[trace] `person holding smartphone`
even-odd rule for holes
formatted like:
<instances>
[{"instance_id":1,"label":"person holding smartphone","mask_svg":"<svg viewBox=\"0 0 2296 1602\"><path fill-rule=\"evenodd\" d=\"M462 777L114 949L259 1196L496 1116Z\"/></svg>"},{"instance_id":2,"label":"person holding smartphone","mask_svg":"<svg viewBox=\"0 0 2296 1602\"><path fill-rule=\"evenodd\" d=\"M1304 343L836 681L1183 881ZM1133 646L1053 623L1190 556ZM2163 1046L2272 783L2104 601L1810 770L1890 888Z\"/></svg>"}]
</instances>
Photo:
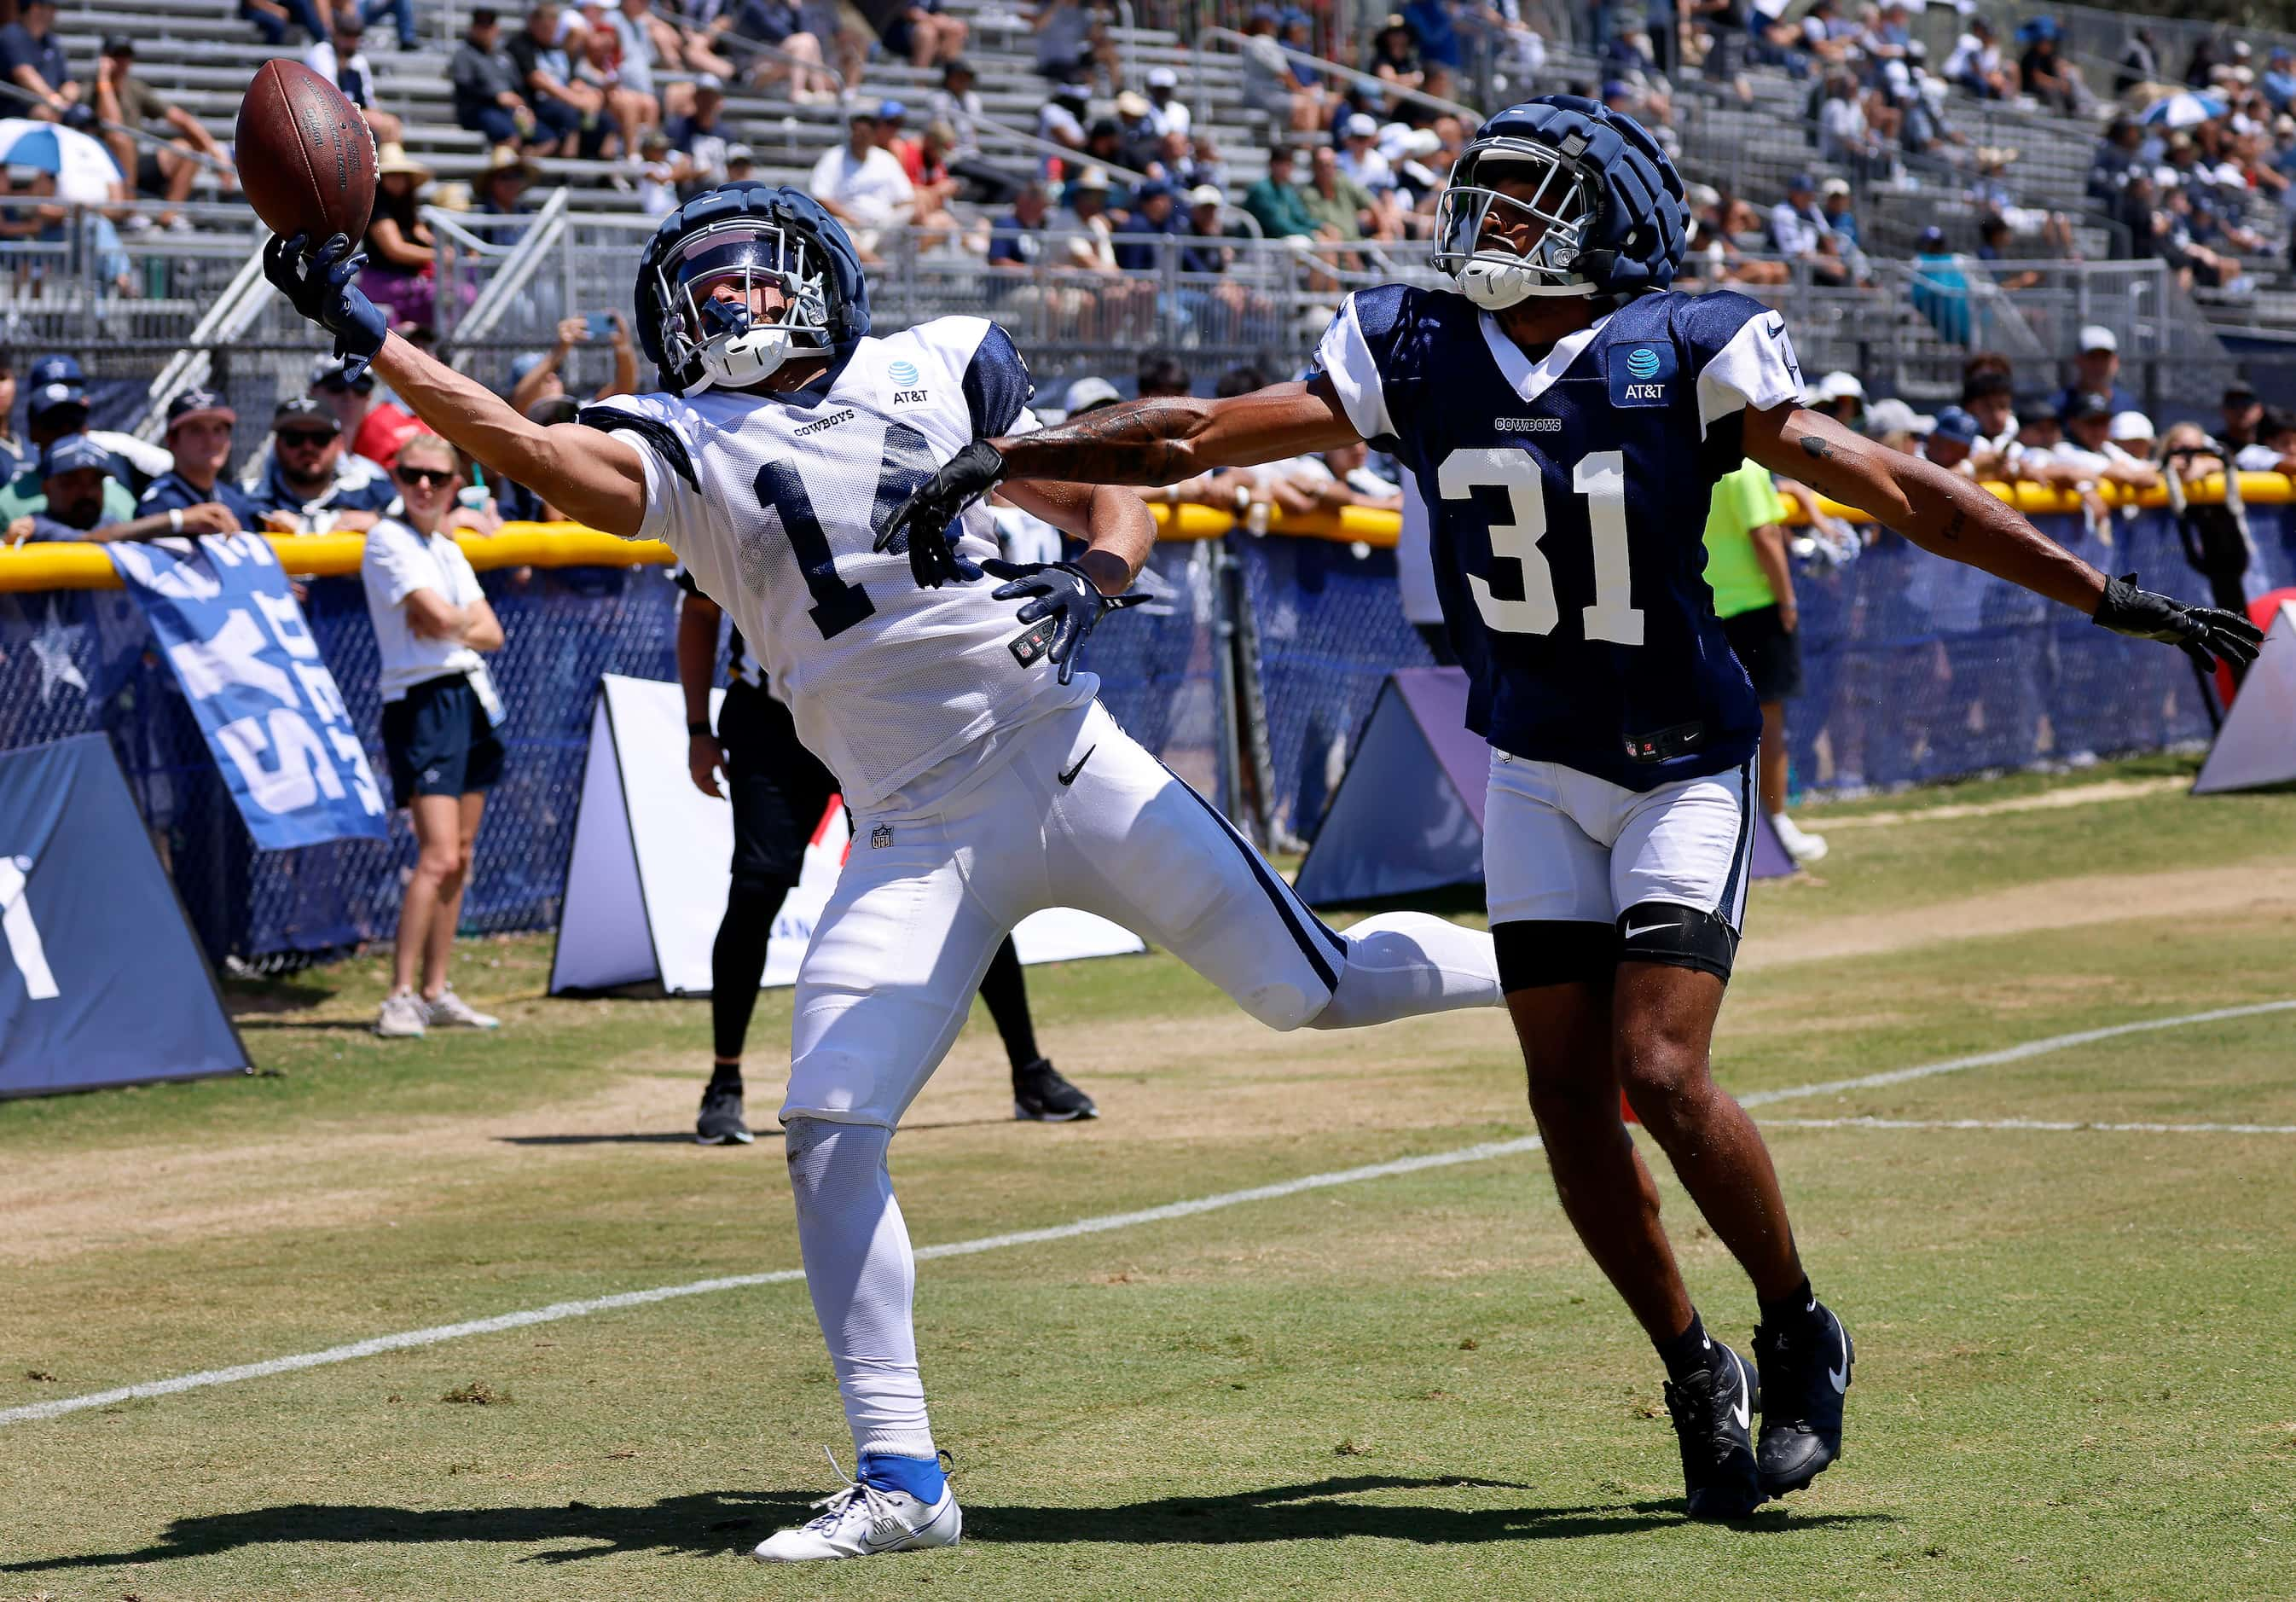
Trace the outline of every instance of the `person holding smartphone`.
<instances>
[{"instance_id":1,"label":"person holding smartphone","mask_svg":"<svg viewBox=\"0 0 2296 1602\"><path fill-rule=\"evenodd\" d=\"M487 793L503 773L502 705L480 653L500 649L504 634L472 568L447 526L463 481L457 452L447 440L425 431L401 444L392 474L401 493L401 514L379 520L367 533L361 573L381 658L381 727L396 803L408 811L419 853L406 886L394 957L393 988L381 1005L373 1032L387 1038L420 1038L431 1027L496 1028L499 1021L468 1006L450 986L448 965Z\"/></svg>"},{"instance_id":2,"label":"person holding smartphone","mask_svg":"<svg viewBox=\"0 0 2296 1602\"><path fill-rule=\"evenodd\" d=\"M557 325L554 343L548 353L534 353L518 357L512 365L512 385L506 398L514 410L526 414L537 403L567 392L563 366L574 348L603 338L611 341L614 366L612 377L593 393L593 400L637 392L637 360L627 322L619 311L564 317Z\"/></svg>"}]
</instances>

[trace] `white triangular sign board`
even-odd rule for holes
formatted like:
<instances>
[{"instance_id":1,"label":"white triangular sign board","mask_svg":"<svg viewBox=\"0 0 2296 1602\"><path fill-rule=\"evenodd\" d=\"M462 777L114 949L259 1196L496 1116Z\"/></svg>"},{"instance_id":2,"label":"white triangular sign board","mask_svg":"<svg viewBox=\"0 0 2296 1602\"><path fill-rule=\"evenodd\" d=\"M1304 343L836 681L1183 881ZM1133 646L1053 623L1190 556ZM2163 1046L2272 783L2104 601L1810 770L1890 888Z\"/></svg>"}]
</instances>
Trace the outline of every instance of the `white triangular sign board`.
<instances>
[{"instance_id":1,"label":"white triangular sign board","mask_svg":"<svg viewBox=\"0 0 2296 1602\"><path fill-rule=\"evenodd\" d=\"M2271 622L2260 654L2244 677L2193 789L2194 795L2235 791L2296 781L2296 602L2286 602Z\"/></svg>"},{"instance_id":2,"label":"white triangular sign board","mask_svg":"<svg viewBox=\"0 0 2296 1602\"><path fill-rule=\"evenodd\" d=\"M688 773L683 694L676 684L607 674L595 710L550 990L599 989L656 980L672 994L707 994L711 988L710 951L728 895L733 841L732 805L695 788ZM768 988L791 984L841 867L849 836L843 808L832 802L808 849L800 880L776 913L763 983ZM1107 920L1075 909L1055 908L1033 914L1013 932L1024 964L1133 953L1145 949L1138 937ZM723 691L712 692L713 716Z\"/></svg>"}]
</instances>

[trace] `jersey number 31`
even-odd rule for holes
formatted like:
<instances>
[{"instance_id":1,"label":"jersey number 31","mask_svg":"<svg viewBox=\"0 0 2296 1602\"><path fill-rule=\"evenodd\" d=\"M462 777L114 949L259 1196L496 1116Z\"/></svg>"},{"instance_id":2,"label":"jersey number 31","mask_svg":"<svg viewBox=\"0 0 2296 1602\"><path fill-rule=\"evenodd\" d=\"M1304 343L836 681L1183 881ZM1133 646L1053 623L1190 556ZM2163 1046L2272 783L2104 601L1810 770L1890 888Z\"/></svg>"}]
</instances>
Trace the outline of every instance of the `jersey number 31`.
<instances>
[{"instance_id":1,"label":"jersey number 31","mask_svg":"<svg viewBox=\"0 0 2296 1602\"><path fill-rule=\"evenodd\" d=\"M1493 631L1544 636L1555 630L1561 616L1550 564L1538 546L1549 530L1542 472L1535 458L1518 448L1458 449L1445 458L1438 470L1438 490L1444 500L1471 499L1476 489L1505 489L1512 519L1489 523L1488 539L1495 578L1505 563L1519 571L1520 582L1502 587L1513 595L1501 594L1490 578L1468 575L1467 579L1483 620ZM1644 612L1632 605L1623 452L1591 453L1576 465L1572 488L1587 501L1595 592L1595 601L1581 610L1585 638L1635 646L1644 644Z\"/></svg>"}]
</instances>

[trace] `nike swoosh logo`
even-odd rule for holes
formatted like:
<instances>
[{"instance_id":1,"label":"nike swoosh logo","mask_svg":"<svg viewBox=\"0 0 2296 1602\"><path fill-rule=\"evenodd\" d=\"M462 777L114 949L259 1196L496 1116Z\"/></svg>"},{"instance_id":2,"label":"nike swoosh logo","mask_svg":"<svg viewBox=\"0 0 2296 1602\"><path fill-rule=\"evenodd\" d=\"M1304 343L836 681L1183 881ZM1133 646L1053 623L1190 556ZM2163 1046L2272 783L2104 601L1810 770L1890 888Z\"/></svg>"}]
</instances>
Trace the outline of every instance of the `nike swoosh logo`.
<instances>
[{"instance_id":1,"label":"nike swoosh logo","mask_svg":"<svg viewBox=\"0 0 2296 1602\"><path fill-rule=\"evenodd\" d=\"M1833 1389L1839 1393L1845 1393L1850 1360L1848 1338L1837 1316L1828 1314L1833 1318L1838 1331L1842 1336L1842 1357L1841 1368L1829 1368L1828 1376Z\"/></svg>"},{"instance_id":2,"label":"nike swoosh logo","mask_svg":"<svg viewBox=\"0 0 2296 1602\"><path fill-rule=\"evenodd\" d=\"M1096 744L1086 752L1078 760L1075 765L1065 771L1058 774L1058 782L1063 787L1070 786L1096 749Z\"/></svg>"},{"instance_id":3,"label":"nike swoosh logo","mask_svg":"<svg viewBox=\"0 0 2296 1602\"><path fill-rule=\"evenodd\" d=\"M1631 940L1641 935L1675 929L1677 925L1663 923L1660 924L1636 927L1630 926L1624 930L1622 938Z\"/></svg>"},{"instance_id":4,"label":"nike swoosh logo","mask_svg":"<svg viewBox=\"0 0 2296 1602\"><path fill-rule=\"evenodd\" d=\"M1732 1355L1739 1375L1740 1392L1733 1409L1733 1418L1740 1430L1749 1429L1751 1421L1750 1390L1743 1360L1733 1351Z\"/></svg>"}]
</instances>

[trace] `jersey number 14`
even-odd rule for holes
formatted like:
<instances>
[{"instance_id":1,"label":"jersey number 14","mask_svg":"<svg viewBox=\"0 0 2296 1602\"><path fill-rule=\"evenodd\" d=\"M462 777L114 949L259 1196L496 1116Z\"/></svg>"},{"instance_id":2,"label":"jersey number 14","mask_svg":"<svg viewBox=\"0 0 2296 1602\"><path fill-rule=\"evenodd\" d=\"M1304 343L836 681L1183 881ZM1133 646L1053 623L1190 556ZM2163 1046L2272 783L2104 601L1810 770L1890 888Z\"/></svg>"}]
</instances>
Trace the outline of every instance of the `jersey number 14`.
<instances>
[{"instance_id":1,"label":"jersey number 14","mask_svg":"<svg viewBox=\"0 0 2296 1602\"><path fill-rule=\"evenodd\" d=\"M1520 583L1505 587L1514 595L1497 594L1490 578L1468 574L1467 580L1485 625L1495 631L1543 636L1553 632L1562 618L1549 562L1538 547L1549 530L1543 475L1536 458L1519 448L1458 449L1445 458L1438 469L1437 489L1444 500L1471 499L1477 489L1505 489L1509 500L1510 521L1491 522L1488 531L1493 570L1512 563L1520 575ZM1644 644L1644 612L1632 605L1623 452L1590 453L1574 468L1573 489L1587 499L1596 597L1581 613L1585 638L1635 646Z\"/></svg>"},{"instance_id":2,"label":"jersey number 14","mask_svg":"<svg viewBox=\"0 0 2296 1602\"><path fill-rule=\"evenodd\" d=\"M753 489L759 503L775 510L814 603L808 612L824 640L831 639L873 614L876 609L864 587L843 581L837 572L835 554L810 494L794 462L768 461L758 470ZM884 433L882 463L865 538L872 542L893 513L935 472L937 465L924 435L906 424L890 423ZM893 548L906 552L906 541Z\"/></svg>"}]
</instances>

